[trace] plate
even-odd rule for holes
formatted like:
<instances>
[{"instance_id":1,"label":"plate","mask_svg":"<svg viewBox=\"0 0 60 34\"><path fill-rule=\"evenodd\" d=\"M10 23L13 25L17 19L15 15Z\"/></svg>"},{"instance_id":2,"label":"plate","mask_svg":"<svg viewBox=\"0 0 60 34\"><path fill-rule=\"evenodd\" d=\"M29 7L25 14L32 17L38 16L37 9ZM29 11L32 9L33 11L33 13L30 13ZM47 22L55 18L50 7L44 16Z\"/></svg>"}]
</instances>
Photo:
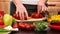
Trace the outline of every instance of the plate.
<instances>
[{"instance_id":1,"label":"plate","mask_svg":"<svg viewBox=\"0 0 60 34\"><path fill-rule=\"evenodd\" d=\"M46 17L41 18L37 19L29 17L28 20L18 20L14 18L15 21L20 22L30 22L41 21L46 19Z\"/></svg>"}]
</instances>

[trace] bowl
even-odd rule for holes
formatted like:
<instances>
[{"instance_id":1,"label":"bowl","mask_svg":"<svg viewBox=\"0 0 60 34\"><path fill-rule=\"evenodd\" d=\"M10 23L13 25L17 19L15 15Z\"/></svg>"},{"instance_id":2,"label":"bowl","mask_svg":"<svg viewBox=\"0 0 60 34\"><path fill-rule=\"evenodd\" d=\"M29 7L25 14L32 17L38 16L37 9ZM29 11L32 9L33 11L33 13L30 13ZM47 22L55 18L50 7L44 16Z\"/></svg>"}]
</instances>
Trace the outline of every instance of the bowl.
<instances>
[{"instance_id":1,"label":"bowl","mask_svg":"<svg viewBox=\"0 0 60 34\"><path fill-rule=\"evenodd\" d=\"M60 25L50 24L49 23L49 28L56 30L59 30L60 32Z\"/></svg>"},{"instance_id":2,"label":"bowl","mask_svg":"<svg viewBox=\"0 0 60 34\"><path fill-rule=\"evenodd\" d=\"M44 21L40 22L37 22L33 23L35 26L35 31L47 31L48 29L48 23Z\"/></svg>"}]
</instances>

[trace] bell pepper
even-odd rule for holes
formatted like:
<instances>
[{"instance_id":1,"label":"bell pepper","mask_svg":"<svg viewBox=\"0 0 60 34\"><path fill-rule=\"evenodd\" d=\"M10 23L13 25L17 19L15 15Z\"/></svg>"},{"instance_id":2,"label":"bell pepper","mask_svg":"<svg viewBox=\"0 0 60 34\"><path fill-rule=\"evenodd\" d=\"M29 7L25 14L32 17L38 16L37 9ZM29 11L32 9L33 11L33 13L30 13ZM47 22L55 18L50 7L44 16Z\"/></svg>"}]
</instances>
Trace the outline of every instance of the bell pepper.
<instances>
[{"instance_id":1,"label":"bell pepper","mask_svg":"<svg viewBox=\"0 0 60 34\"><path fill-rule=\"evenodd\" d=\"M5 14L3 20L4 20L4 24L7 26L11 26L12 25L13 17L11 15L7 14Z\"/></svg>"}]
</instances>

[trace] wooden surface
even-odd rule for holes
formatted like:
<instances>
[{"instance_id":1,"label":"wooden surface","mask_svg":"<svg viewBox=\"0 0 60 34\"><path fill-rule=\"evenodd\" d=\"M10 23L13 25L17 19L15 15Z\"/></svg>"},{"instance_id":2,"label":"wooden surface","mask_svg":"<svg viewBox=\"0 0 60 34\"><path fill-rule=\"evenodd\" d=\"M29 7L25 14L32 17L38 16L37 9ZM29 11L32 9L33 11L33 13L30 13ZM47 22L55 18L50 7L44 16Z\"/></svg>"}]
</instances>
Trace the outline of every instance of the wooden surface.
<instances>
[{"instance_id":1,"label":"wooden surface","mask_svg":"<svg viewBox=\"0 0 60 34\"><path fill-rule=\"evenodd\" d=\"M51 15L54 14L58 14L59 11L60 13L60 0L48 0L48 2L47 2L49 6L48 5L48 10Z\"/></svg>"},{"instance_id":2,"label":"wooden surface","mask_svg":"<svg viewBox=\"0 0 60 34\"><path fill-rule=\"evenodd\" d=\"M48 2L60 2L60 0L48 0Z\"/></svg>"},{"instance_id":3,"label":"wooden surface","mask_svg":"<svg viewBox=\"0 0 60 34\"><path fill-rule=\"evenodd\" d=\"M53 30L43 31L24 31L12 32L9 34L60 34L60 31L55 30L51 29Z\"/></svg>"},{"instance_id":4,"label":"wooden surface","mask_svg":"<svg viewBox=\"0 0 60 34\"><path fill-rule=\"evenodd\" d=\"M48 6L48 11L51 13L55 13L56 15L59 10L60 12L60 0L48 0L48 4L52 5L51 4L56 6ZM7 13L10 13L10 0L0 0L0 10L1 10Z\"/></svg>"},{"instance_id":5,"label":"wooden surface","mask_svg":"<svg viewBox=\"0 0 60 34\"><path fill-rule=\"evenodd\" d=\"M0 0L0 2L7 2L11 0L9 0Z\"/></svg>"},{"instance_id":6,"label":"wooden surface","mask_svg":"<svg viewBox=\"0 0 60 34\"><path fill-rule=\"evenodd\" d=\"M5 1L5 2L0 0L0 11L4 11L6 13L10 13L10 1Z\"/></svg>"}]
</instances>

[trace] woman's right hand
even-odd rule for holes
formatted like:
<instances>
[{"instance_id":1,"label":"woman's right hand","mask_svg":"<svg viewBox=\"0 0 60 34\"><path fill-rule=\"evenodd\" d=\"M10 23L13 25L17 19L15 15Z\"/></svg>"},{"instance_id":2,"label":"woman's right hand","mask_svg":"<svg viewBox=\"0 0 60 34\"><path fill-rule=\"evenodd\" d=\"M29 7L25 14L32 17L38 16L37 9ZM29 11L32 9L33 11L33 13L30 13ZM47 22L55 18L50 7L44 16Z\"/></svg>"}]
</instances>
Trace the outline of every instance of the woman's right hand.
<instances>
[{"instance_id":1,"label":"woman's right hand","mask_svg":"<svg viewBox=\"0 0 60 34\"><path fill-rule=\"evenodd\" d=\"M18 15L19 12L19 16L21 20L24 20L24 13L28 19L28 14L26 8L22 5L17 5L16 8L16 14Z\"/></svg>"}]
</instances>

